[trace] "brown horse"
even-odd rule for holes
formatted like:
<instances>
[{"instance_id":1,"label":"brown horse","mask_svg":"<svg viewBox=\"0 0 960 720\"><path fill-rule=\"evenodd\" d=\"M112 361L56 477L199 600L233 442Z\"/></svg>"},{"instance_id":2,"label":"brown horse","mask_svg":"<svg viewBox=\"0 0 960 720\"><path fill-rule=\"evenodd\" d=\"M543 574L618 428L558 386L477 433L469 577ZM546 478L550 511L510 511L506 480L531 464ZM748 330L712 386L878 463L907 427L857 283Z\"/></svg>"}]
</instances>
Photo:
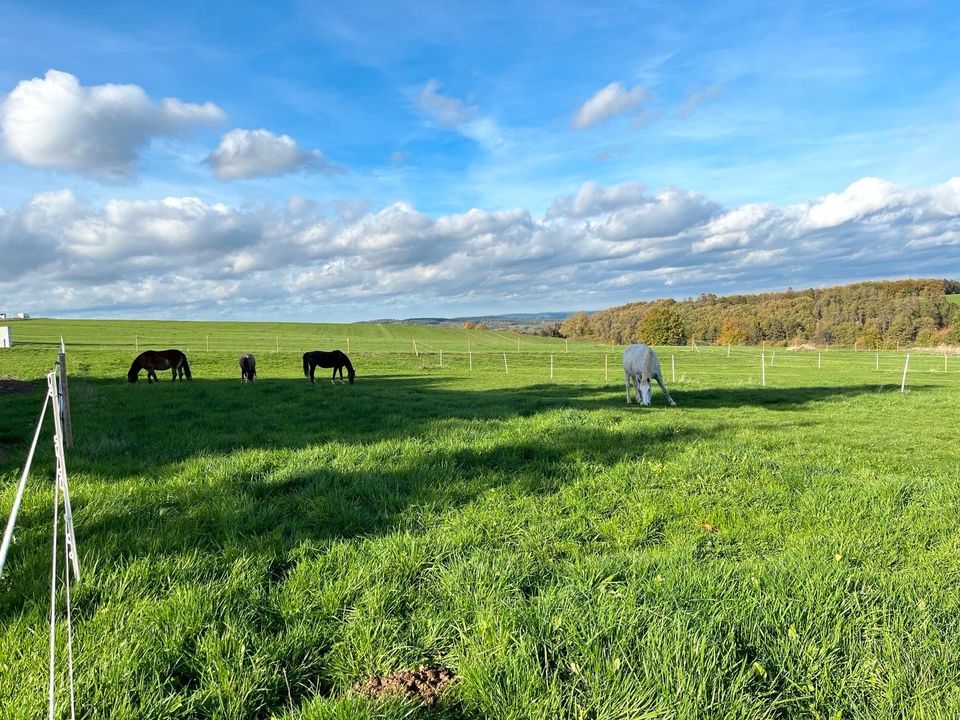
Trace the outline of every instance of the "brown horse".
<instances>
[{"instance_id":1,"label":"brown horse","mask_svg":"<svg viewBox=\"0 0 960 720\"><path fill-rule=\"evenodd\" d=\"M172 380L182 379L185 374L187 379L191 379L191 373L186 356L182 351L175 349L162 351L148 350L136 356L128 372L128 382L133 383L137 382L140 370L147 370L148 383L158 381L156 370L172 370Z\"/></svg>"},{"instance_id":2,"label":"brown horse","mask_svg":"<svg viewBox=\"0 0 960 720\"><path fill-rule=\"evenodd\" d=\"M241 382L244 383L248 380L253 383L256 375L256 366L255 357L251 354L245 353L240 356L239 363L241 371Z\"/></svg>"},{"instance_id":3,"label":"brown horse","mask_svg":"<svg viewBox=\"0 0 960 720\"><path fill-rule=\"evenodd\" d=\"M339 350L331 351L315 351L303 353L303 367L304 375L310 378L311 383L315 382L314 377L316 367L333 368L331 384L339 371L341 384L343 381L343 368L347 367L349 384L353 384L355 379L355 370L346 354Z\"/></svg>"}]
</instances>

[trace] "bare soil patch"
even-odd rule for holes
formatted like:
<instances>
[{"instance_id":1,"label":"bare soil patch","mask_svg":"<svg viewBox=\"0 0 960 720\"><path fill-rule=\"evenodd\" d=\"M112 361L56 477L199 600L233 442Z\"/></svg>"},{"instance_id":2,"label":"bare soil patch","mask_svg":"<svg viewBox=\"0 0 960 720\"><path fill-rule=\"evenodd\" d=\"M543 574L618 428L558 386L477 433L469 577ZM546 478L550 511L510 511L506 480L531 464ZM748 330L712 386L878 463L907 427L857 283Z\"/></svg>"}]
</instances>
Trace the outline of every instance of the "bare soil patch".
<instances>
[{"instance_id":1,"label":"bare soil patch","mask_svg":"<svg viewBox=\"0 0 960 720\"><path fill-rule=\"evenodd\" d=\"M30 383L14 378L7 376L0 376L0 395L23 393L31 391L33 387Z\"/></svg>"},{"instance_id":2,"label":"bare soil patch","mask_svg":"<svg viewBox=\"0 0 960 720\"><path fill-rule=\"evenodd\" d=\"M454 681L455 677L451 669L441 666L421 666L414 670L398 670L383 676L372 676L354 685L351 691L373 698L377 698L389 695L404 695L419 699L424 706L431 707L435 705L444 689Z\"/></svg>"}]
</instances>

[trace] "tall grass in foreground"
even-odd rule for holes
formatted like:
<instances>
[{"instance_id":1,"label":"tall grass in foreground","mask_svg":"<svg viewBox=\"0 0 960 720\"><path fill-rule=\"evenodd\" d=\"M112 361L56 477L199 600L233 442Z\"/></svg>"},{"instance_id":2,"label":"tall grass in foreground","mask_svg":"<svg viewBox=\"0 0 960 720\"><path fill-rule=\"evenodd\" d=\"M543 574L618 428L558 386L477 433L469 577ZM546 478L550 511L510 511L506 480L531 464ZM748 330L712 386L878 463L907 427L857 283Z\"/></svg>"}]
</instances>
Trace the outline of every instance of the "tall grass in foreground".
<instances>
[{"instance_id":1,"label":"tall grass in foreground","mask_svg":"<svg viewBox=\"0 0 960 720\"><path fill-rule=\"evenodd\" d=\"M803 353L777 352L762 389L757 350L660 349L668 386L681 407L669 410L656 390L652 408L625 405L618 355L591 349L563 356L551 349L509 354L506 374L500 352L466 356L434 353L357 353L355 386L303 381L297 352L258 353L258 383L241 387L234 352L193 352L193 383L125 384L131 350L79 349L70 352L75 447L69 454L76 525L85 577L73 594L78 696L83 718L557 718L950 718L960 716L960 472L956 458L960 369L935 356L912 356L907 394L898 393L903 354L857 353ZM7 573L0 582L0 717L33 718L44 714L52 458L46 433ZM379 704L348 691L366 676L422 663L448 665L459 678L437 708L426 710L399 699ZM0 396L0 505L6 513L41 396ZM16 349L0 354L0 375L39 379L53 358L49 349Z\"/></svg>"}]
</instances>

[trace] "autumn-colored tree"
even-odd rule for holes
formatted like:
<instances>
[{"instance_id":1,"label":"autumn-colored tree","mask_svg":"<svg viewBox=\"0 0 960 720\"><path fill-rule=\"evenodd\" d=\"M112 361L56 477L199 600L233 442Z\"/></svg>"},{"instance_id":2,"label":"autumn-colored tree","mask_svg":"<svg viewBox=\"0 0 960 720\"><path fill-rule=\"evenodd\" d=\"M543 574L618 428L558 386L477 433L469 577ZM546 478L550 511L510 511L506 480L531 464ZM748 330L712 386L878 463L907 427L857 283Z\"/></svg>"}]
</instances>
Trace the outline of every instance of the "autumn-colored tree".
<instances>
[{"instance_id":1,"label":"autumn-colored tree","mask_svg":"<svg viewBox=\"0 0 960 720\"><path fill-rule=\"evenodd\" d=\"M671 303L660 303L653 306L644 314L637 325L635 337L638 341L651 345L684 345L687 341L687 336L682 317Z\"/></svg>"},{"instance_id":2,"label":"autumn-colored tree","mask_svg":"<svg viewBox=\"0 0 960 720\"><path fill-rule=\"evenodd\" d=\"M858 336L857 340L857 344L860 349L879 349L882 345L883 339L881 334L875 326L871 325L863 329Z\"/></svg>"},{"instance_id":3,"label":"autumn-colored tree","mask_svg":"<svg viewBox=\"0 0 960 720\"><path fill-rule=\"evenodd\" d=\"M740 318L726 318L722 323L719 335L717 337L717 342L722 345L740 345L747 344L750 337L750 328L744 320Z\"/></svg>"}]
</instances>

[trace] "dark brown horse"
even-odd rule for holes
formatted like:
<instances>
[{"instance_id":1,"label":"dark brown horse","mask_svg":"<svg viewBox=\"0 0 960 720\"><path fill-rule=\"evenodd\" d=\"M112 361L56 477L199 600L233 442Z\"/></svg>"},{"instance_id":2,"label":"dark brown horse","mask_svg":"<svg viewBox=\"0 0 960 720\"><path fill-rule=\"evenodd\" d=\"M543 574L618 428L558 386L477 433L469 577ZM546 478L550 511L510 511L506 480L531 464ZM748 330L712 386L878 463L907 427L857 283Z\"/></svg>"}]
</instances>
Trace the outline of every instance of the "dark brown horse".
<instances>
[{"instance_id":1,"label":"dark brown horse","mask_svg":"<svg viewBox=\"0 0 960 720\"><path fill-rule=\"evenodd\" d=\"M256 364L255 357L251 354L245 353L240 356L239 363L241 371L241 382L244 383L248 380L253 383L256 375Z\"/></svg>"},{"instance_id":2,"label":"dark brown horse","mask_svg":"<svg viewBox=\"0 0 960 720\"><path fill-rule=\"evenodd\" d=\"M135 357L127 376L130 383L136 383L141 370L147 370L148 383L158 381L156 370L172 370L172 380L183 379L185 374L187 379L191 379L191 373L186 356L182 351L175 349L171 349L163 351L148 350Z\"/></svg>"},{"instance_id":3,"label":"dark brown horse","mask_svg":"<svg viewBox=\"0 0 960 720\"><path fill-rule=\"evenodd\" d=\"M343 380L343 367L347 368L349 383L353 385L355 377L355 371L347 355L338 349L333 351L311 351L303 354L303 370L305 376L309 376L311 383L313 383L315 370L317 366L324 368L333 368L332 383L339 371L341 383Z\"/></svg>"}]
</instances>

